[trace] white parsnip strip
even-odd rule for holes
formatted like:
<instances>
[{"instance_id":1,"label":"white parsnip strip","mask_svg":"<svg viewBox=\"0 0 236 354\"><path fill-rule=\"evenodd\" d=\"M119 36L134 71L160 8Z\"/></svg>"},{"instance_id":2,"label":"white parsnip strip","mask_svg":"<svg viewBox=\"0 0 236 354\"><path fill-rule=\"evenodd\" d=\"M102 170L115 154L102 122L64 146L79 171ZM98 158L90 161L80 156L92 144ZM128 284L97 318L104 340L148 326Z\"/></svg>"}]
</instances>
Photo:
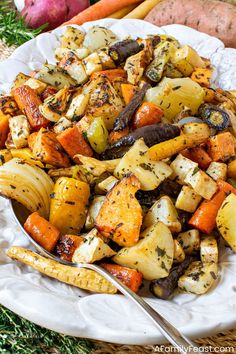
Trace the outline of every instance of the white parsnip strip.
<instances>
[{"instance_id":1,"label":"white parsnip strip","mask_svg":"<svg viewBox=\"0 0 236 354\"><path fill-rule=\"evenodd\" d=\"M35 269L44 274L48 276L56 279L60 281L80 288L86 290L99 293L104 293L113 294L117 292L117 290L112 284L99 274L94 271L86 269L81 269L61 264L55 261L42 256L32 251L18 246L14 246L7 251L7 255L11 258L30 266Z\"/></svg>"}]
</instances>

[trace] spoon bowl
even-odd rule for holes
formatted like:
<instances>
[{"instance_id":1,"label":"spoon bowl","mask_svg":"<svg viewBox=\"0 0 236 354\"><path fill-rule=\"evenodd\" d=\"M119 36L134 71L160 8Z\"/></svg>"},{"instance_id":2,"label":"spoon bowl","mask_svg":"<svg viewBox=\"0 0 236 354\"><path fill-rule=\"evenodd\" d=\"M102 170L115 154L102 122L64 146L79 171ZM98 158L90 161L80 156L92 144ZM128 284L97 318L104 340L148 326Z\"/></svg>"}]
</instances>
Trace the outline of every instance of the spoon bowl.
<instances>
[{"instance_id":1,"label":"spoon bowl","mask_svg":"<svg viewBox=\"0 0 236 354\"><path fill-rule=\"evenodd\" d=\"M124 295L134 302L152 321L169 342L178 349L178 352L182 354L187 354L200 353L199 348L189 339L182 334L170 323L160 314L155 310L141 297L135 293L126 286L118 279L116 278L107 271L98 265L94 264L74 263L60 259L51 253L47 251L42 247L26 232L24 228L24 224L26 220L30 213L26 208L17 202L13 200L11 203L11 208L16 221L20 228L24 234L34 246L39 253L44 256L60 263L64 265L69 266L80 268L90 269L100 274L109 281Z\"/></svg>"}]
</instances>

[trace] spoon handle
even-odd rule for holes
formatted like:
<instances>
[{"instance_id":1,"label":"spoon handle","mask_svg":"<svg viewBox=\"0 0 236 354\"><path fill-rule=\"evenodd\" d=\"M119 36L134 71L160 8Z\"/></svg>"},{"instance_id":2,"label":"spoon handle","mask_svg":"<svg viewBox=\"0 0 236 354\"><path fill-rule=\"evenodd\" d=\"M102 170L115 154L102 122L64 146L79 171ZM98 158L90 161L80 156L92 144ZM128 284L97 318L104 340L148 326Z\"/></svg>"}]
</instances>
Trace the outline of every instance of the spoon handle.
<instances>
[{"instance_id":1,"label":"spoon handle","mask_svg":"<svg viewBox=\"0 0 236 354\"><path fill-rule=\"evenodd\" d=\"M108 280L124 295L133 301L152 321L171 344L177 348L179 353L183 354L187 354L200 353L199 348L189 339L182 334L171 324L161 315L149 305L146 301L131 290L120 281L104 269L96 265L92 264L78 264L77 266L80 268L85 268L93 270L105 277Z\"/></svg>"}]
</instances>

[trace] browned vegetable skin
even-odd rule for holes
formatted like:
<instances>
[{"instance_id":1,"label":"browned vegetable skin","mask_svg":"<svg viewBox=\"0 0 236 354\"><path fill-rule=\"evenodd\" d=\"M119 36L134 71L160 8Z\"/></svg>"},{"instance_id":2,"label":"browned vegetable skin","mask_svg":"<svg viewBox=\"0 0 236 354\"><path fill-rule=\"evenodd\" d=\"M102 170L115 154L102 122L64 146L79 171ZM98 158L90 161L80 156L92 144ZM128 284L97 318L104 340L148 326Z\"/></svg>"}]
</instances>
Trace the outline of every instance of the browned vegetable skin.
<instances>
[{"instance_id":1,"label":"browned vegetable skin","mask_svg":"<svg viewBox=\"0 0 236 354\"><path fill-rule=\"evenodd\" d=\"M121 41L114 44L109 47L109 51L108 52L111 57L117 64L121 64L124 63L127 58L137 53L142 50L142 46L140 46L136 40L131 39L127 39L122 41Z\"/></svg>"},{"instance_id":2,"label":"browned vegetable skin","mask_svg":"<svg viewBox=\"0 0 236 354\"><path fill-rule=\"evenodd\" d=\"M105 200L100 210L95 222L96 227L103 236L110 238L118 244L122 246L131 246L137 243L139 239L139 235L142 222L142 210L140 205L135 196L135 194L140 187L140 182L134 175L130 174L129 176L123 178L120 182L115 185L107 195Z\"/></svg>"},{"instance_id":3,"label":"browned vegetable skin","mask_svg":"<svg viewBox=\"0 0 236 354\"><path fill-rule=\"evenodd\" d=\"M145 96L146 92L150 86L149 84L145 83L141 89L135 94L133 98L127 106L121 112L116 119L114 125L113 130L116 131L121 131L126 128L131 120L133 115L137 109L141 104Z\"/></svg>"},{"instance_id":4,"label":"browned vegetable skin","mask_svg":"<svg viewBox=\"0 0 236 354\"><path fill-rule=\"evenodd\" d=\"M16 102L12 96L4 96L0 97L0 112L1 110L3 114L8 115L15 116L19 113L19 109L16 103Z\"/></svg>"},{"instance_id":5,"label":"browned vegetable skin","mask_svg":"<svg viewBox=\"0 0 236 354\"><path fill-rule=\"evenodd\" d=\"M75 235L64 235L60 237L56 246L55 251L56 256L57 256L63 260L70 261L72 261L72 257L76 249L83 241L83 237Z\"/></svg>"},{"instance_id":6,"label":"browned vegetable skin","mask_svg":"<svg viewBox=\"0 0 236 354\"><path fill-rule=\"evenodd\" d=\"M161 142L174 138L180 134L180 128L177 126L169 124L165 124L159 123L161 124L155 124L136 129L131 133L118 140L118 141L108 147L108 148L102 155L102 159L114 159L122 157L129 149L138 139L143 138L146 145L150 147Z\"/></svg>"},{"instance_id":7,"label":"browned vegetable skin","mask_svg":"<svg viewBox=\"0 0 236 354\"><path fill-rule=\"evenodd\" d=\"M51 165L57 167L69 167L70 165L69 159L58 140L56 139L56 135L53 131L48 131L42 128L34 137L35 139L33 145L33 154L36 159L38 159L43 162Z\"/></svg>"},{"instance_id":8,"label":"browned vegetable skin","mask_svg":"<svg viewBox=\"0 0 236 354\"><path fill-rule=\"evenodd\" d=\"M178 284L178 280L184 273L184 272L188 267L195 259L194 257L190 256L189 255L183 262L172 268L169 275L165 278L154 280L150 283L150 290L156 297L167 300L173 293Z\"/></svg>"},{"instance_id":9,"label":"browned vegetable skin","mask_svg":"<svg viewBox=\"0 0 236 354\"><path fill-rule=\"evenodd\" d=\"M41 113L39 108L42 103L41 99L40 99L35 90L34 90L30 87L26 85L23 85L18 88L14 89L13 89L12 93L15 100L20 110L26 115L33 130L38 130L43 127L46 128L49 123L49 122Z\"/></svg>"}]
</instances>

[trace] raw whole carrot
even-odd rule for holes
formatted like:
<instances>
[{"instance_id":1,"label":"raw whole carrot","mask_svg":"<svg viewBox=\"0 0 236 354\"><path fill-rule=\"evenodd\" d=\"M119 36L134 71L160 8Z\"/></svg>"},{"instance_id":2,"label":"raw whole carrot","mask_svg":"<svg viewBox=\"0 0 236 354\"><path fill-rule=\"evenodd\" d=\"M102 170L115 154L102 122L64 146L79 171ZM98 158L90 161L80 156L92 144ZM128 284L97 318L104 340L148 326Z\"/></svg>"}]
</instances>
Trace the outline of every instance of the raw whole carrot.
<instances>
[{"instance_id":1,"label":"raw whole carrot","mask_svg":"<svg viewBox=\"0 0 236 354\"><path fill-rule=\"evenodd\" d=\"M164 0L154 7L145 18L145 20L159 26L171 24L180 24L188 26L200 31L219 38L223 41L226 46L231 47L236 47L236 27L235 23L236 13L236 8L234 5L215 0Z\"/></svg>"},{"instance_id":2,"label":"raw whole carrot","mask_svg":"<svg viewBox=\"0 0 236 354\"><path fill-rule=\"evenodd\" d=\"M127 74L125 70L121 69L111 69L109 70L100 71L94 72L91 76L91 81L97 79L99 77L105 77L112 82L113 81L118 78L127 78Z\"/></svg>"},{"instance_id":3,"label":"raw whole carrot","mask_svg":"<svg viewBox=\"0 0 236 354\"><path fill-rule=\"evenodd\" d=\"M140 0L118 0L120 1L114 0L100 0L100 1L93 5L89 7L85 10L81 12L76 16L74 17L69 21L63 24L63 25L74 24L80 25L86 22L100 19L105 18L112 14L113 13L122 9L130 5L135 4L140 2Z\"/></svg>"},{"instance_id":4,"label":"raw whole carrot","mask_svg":"<svg viewBox=\"0 0 236 354\"><path fill-rule=\"evenodd\" d=\"M126 105L131 101L134 96L134 95L137 91L137 89L134 85L130 84L121 84L121 89L122 95Z\"/></svg>"},{"instance_id":5,"label":"raw whole carrot","mask_svg":"<svg viewBox=\"0 0 236 354\"><path fill-rule=\"evenodd\" d=\"M125 16L131 12L137 5L138 4L133 4L135 5L130 5L120 10L115 12L108 16L108 18L119 19L123 18Z\"/></svg>"},{"instance_id":6,"label":"raw whole carrot","mask_svg":"<svg viewBox=\"0 0 236 354\"><path fill-rule=\"evenodd\" d=\"M145 0L132 11L125 16L124 17L124 18L131 19L144 19L144 17L162 0Z\"/></svg>"},{"instance_id":7,"label":"raw whole carrot","mask_svg":"<svg viewBox=\"0 0 236 354\"><path fill-rule=\"evenodd\" d=\"M127 127L121 131L111 131L111 133L109 135L109 144L113 144L120 139L125 136L129 134L129 128Z\"/></svg>"},{"instance_id":8,"label":"raw whole carrot","mask_svg":"<svg viewBox=\"0 0 236 354\"><path fill-rule=\"evenodd\" d=\"M57 136L57 139L68 154L72 159L77 154L81 154L85 156L91 156L93 155L93 151L85 140L83 136L83 134L77 126L76 124L74 127L68 128Z\"/></svg>"},{"instance_id":9,"label":"raw whole carrot","mask_svg":"<svg viewBox=\"0 0 236 354\"><path fill-rule=\"evenodd\" d=\"M133 119L132 124L133 129L135 129L161 122L161 119L163 115L163 111L157 106L154 104L150 102L144 102L136 112Z\"/></svg>"},{"instance_id":10,"label":"raw whole carrot","mask_svg":"<svg viewBox=\"0 0 236 354\"><path fill-rule=\"evenodd\" d=\"M207 234L210 234L213 230L216 224L216 218L218 211L227 195L228 194L221 190L219 190L212 199L208 201L208 200L203 201L199 207L195 212L189 221L189 225Z\"/></svg>"},{"instance_id":11,"label":"raw whole carrot","mask_svg":"<svg viewBox=\"0 0 236 354\"><path fill-rule=\"evenodd\" d=\"M41 113L39 107L42 103L42 102L37 94L35 90L34 90L30 87L26 85L24 85L12 90L12 93L17 104L21 111L26 115L33 130L34 130L38 131L40 128L45 127L49 124L49 122Z\"/></svg>"},{"instance_id":12,"label":"raw whole carrot","mask_svg":"<svg viewBox=\"0 0 236 354\"><path fill-rule=\"evenodd\" d=\"M59 238L60 234L59 230L55 227L48 221L42 217L36 212L33 212L27 219L24 225L24 228L29 235L41 246L46 250L50 252L53 250Z\"/></svg>"},{"instance_id":13,"label":"raw whole carrot","mask_svg":"<svg viewBox=\"0 0 236 354\"><path fill-rule=\"evenodd\" d=\"M142 277L142 273L137 271L137 270L129 268L114 264L108 264L102 263L101 266L114 276L119 279L119 280L133 291L136 293L141 285L143 276Z\"/></svg>"},{"instance_id":14,"label":"raw whole carrot","mask_svg":"<svg viewBox=\"0 0 236 354\"><path fill-rule=\"evenodd\" d=\"M212 161L211 157L209 155L203 148L199 146L200 147L195 147L188 150L188 156L184 156L186 157L197 163L201 169L206 170L209 166Z\"/></svg>"}]
</instances>

